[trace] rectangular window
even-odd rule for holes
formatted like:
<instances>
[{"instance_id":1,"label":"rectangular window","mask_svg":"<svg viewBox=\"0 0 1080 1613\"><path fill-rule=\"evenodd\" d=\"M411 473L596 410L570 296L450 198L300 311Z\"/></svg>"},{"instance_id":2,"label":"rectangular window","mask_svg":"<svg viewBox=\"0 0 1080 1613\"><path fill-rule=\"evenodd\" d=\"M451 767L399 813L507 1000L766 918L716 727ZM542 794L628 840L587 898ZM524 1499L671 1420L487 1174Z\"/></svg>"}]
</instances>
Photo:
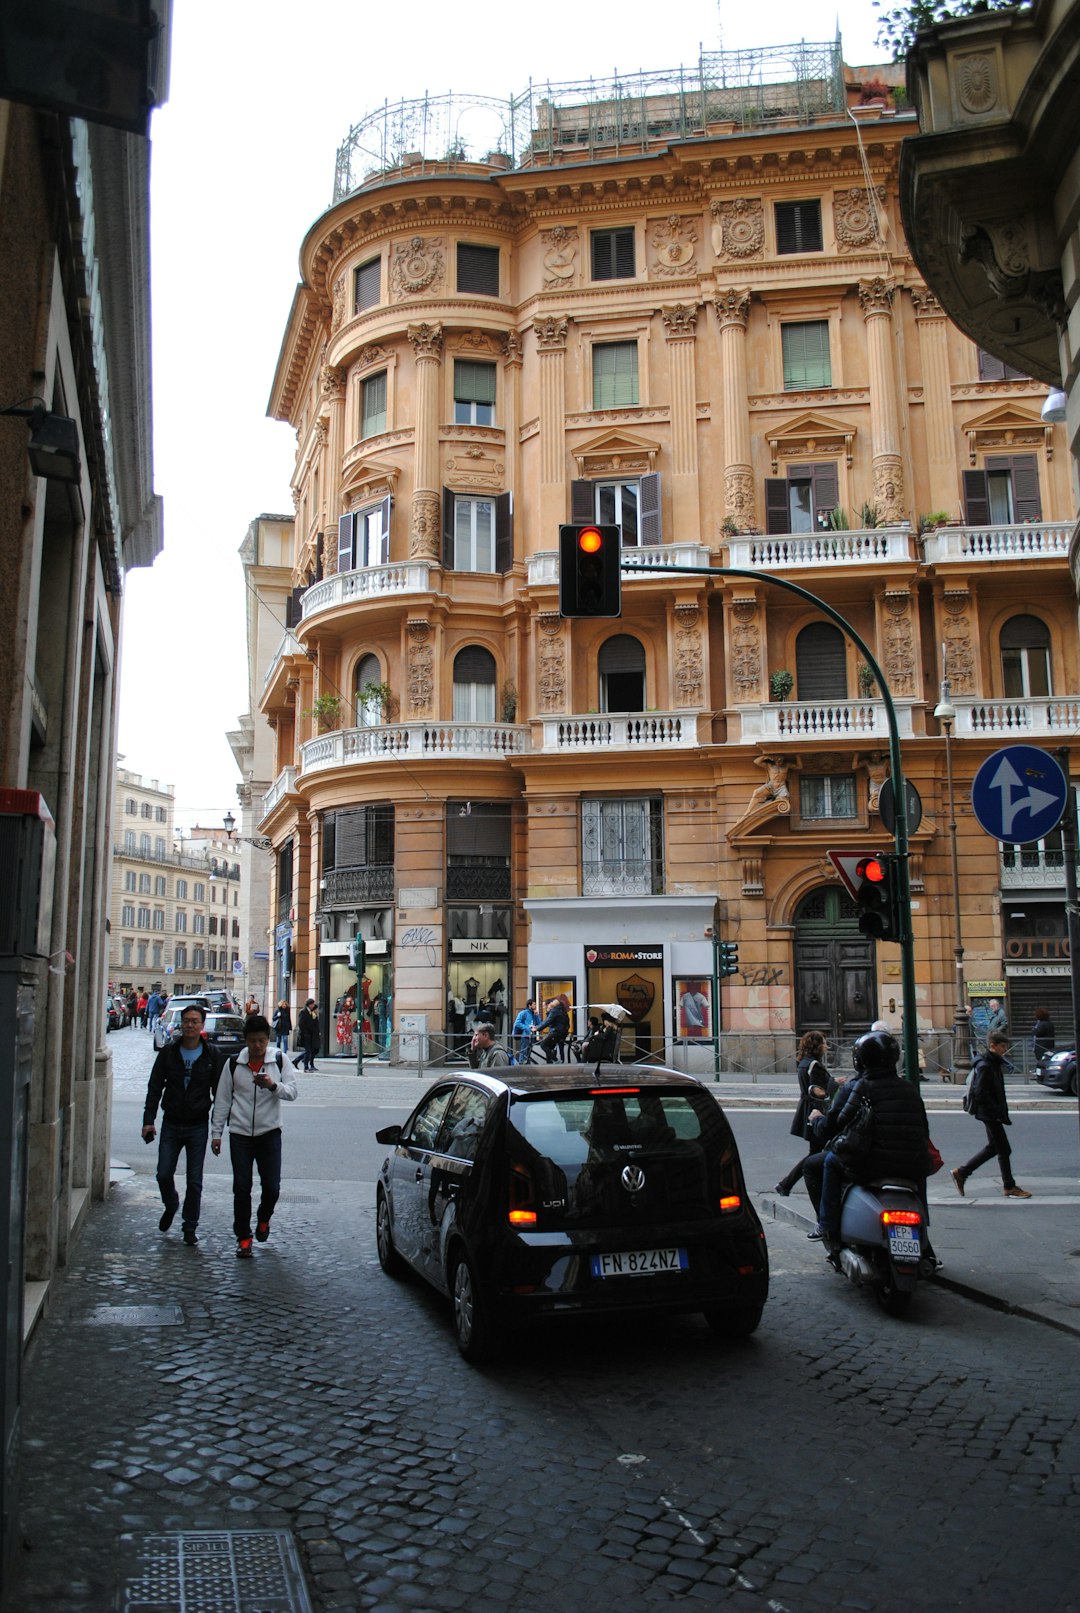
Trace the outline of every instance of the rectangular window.
<instances>
[{"instance_id":1,"label":"rectangular window","mask_svg":"<svg viewBox=\"0 0 1080 1613\"><path fill-rule=\"evenodd\" d=\"M201 913L194 913L192 920L192 929L194 933L203 934L206 929L206 917Z\"/></svg>"},{"instance_id":2,"label":"rectangular window","mask_svg":"<svg viewBox=\"0 0 1080 1613\"><path fill-rule=\"evenodd\" d=\"M135 909L134 905L128 904L123 904L121 912L121 922L123 926L129 927L133 927L135 923Z\"/></svg>"},{"instance_id":3,"label":"rectangular window","mask_svg":"<svg viewBox=\"0 0 1080 1613\"><path fill-rule=\"evenodd\" d=\"M161 909L155 909L153 915L153 928L156 930L165 930L165 912Z\"/></svg>"},{"instance_id":4,"label":"rectangular window","mask_svg":"<svg viewBox=\"0 0 1080 1613\"><path fill-rule=\"evenodd\" d=\"M149 929L151 926L151 910L147 907L143 906L139 906L137 914L137 927L141 929Z\"/></svg>"},{"instance_id":5,"label":"rectangular window","mask_svg":"<svg viewBox=\"0 0 1080 1613\"><path fill-rule=\"evenodd\" d=\"M124 882L124 887L127 892L135 892L137 884L136 873L132 870L125 871Z\"/></svg>"},{"instance_id":6,"label":"rectangular window","mask_svg":"<svg viewBox=\"0 0 1080 1613\"><path fill-rule=\"evenodd\" d=\"M155 821L164 823L167 822L167 813L164 807L158 806L155 810Z\"/></svg>"},{"instance_id":7,"label":"rectangular window","mask_svg":"<svg viewBox=\"0 0 1080 1613\"><path fill-rule=\"evenodd\" d=\"M389 548L390 498L388 497L378 503L340 517L338 527L338 572L388 564Z\"/></svg>"},{"instance_id":8,"label":"rectangular window","mask_svg":"<svg viewBox=\"0 0 1080 1613\"><path fill-rule=\"evenodd\" d=\"M152 819L153 810L152 803L148 802L143 802L141 806L141 816L146 819Z\"/></svg>"},{"instance_id":9,"label":"rectangular window","mask_svg":"<svg viewBox=\"0 0 1080 1613\"><path fill-rule=\"evenodd\" d=\"M138 812L138 805L134 799L128 798L126 801L125 808L127 815L137 816Z\"/></svg>"},{"instance_id":10,"label":"rectangular window","mask_svg":"<svg viewBox=\"0 0 1080 1613\"><path fill-rule=\"evenodd\" d=\"M154 895L163 898L167 896L167 885L166 876L155 876L154 887Z\"/></svg>"},{"instance_id":11,"label":"rectangular window","mask_svg":"<svg viewBox=\"0 0 1080 1613\"><path fill-rule=\"evenodd\" d=\"M139 836L139 844L140 856L151 856L151 835L144 833Z\"/></svg>"},{"instance_id":12,"label":"rectangular window","mask_svg":"<svg viewBox=\"0 0 1080 1613\"><path fill-rule=\"evenodd\" d=\"M127 853L135 853L137 842L137 838L134 830L129 829L124 832L124 848Z\"/></svg>"},{"instance_id":13,"label":"rectangular window","mask_svg":"<svg viewBox=\"0 0 1080 1613\"><path fill-rule=\"evenodd\" d=\"M1022 371L980 348L978 348L978 378L983 381L997 381L1011 379L1028 379L1027 375Z\"/></svg>"},{"instance_id":14,"label":"rectangular window","mask_svg":"<svg viewBox=\"0 0 1080 1613\"><path fill-rule=\"evenodd\" d=\"M635 276L635 253L634 230L632 227L591 231L591 267L593 280L626 279Z\"/></svg>"},{"instance_id":15,"label":"rectangular window","mask_svg":"<svg viewBox=\"0 0 1080 1613\"><path fill-rule=\"evenodd\" d=\"M777 203L775 210L777 253L781 255L822 251L823 247L820 202L816 199L797 202Z\"/></svg>"},{"instance_id":16,"label":"rectangular window","mask_svg":"<svg viewBox=\"0 0 1080 1613\"><path fill-rule=\"evenodd\" d=\"M454 501L454 570L492 573L495 569L495 505L492 499L456 497Z\"/></svg>"},{"instance_id":17,"label":"rectangular window","mask_svg":"<svg viewBox=\"0 0 1080 1613\"><path fill-rule=\"evenodd\" d=\"M156 837L155 842L155 848L154 855L158 858L164 858L166 854L165 841L163 837Z\"/></svg>"},{"instance_id":18,"label":"rectangular window","mask_svg":"<svg viewBox=\"0 0 1080 1613\"><path fill-rule=\"evenodd\" d=\"M187 916L186 911L180 910L175 914L175 929L177 933L186 933L187 929Z\"/></svg>"},{"instance_id":19,"label":"rectangular window","mask_svg":"<svg viewBox=\"0 0 1080 1613\"><path fill-rule=\"evenodd\" d=\"M376 257L358 267L355 272L354 285L354 312L360 313L379 304L381 292L381 259Z\"/></svg>"},{"instance_id":20,"label":"rectangular window","mask_svg":"<svg viewBox=\"0 0 1080 1613\"><path fill-rule=\"evenodd\" d=\"M364 380L362 384L361 411L361 438L365 439L383 432L387 429L387 373L383 371Z\"/></svg>"},{"instance_id":21,"label":"rectangular window","mask_svg":"<svg viewBox=\"0 0 1080 1613\"><path fill-rule=\"evenodd\" d=\"M624 546L636 546L639 541L639 485L636 480L631 482L604 482L596 484L596 504L595 519L602 524L621 524Z\"/></svg>"},{"instance_id":22,"label":"rectangular window","mask_svg":"<svg viewBox=\"0 0 1080 1613\"><path fill-rule=\"evenodd\" d=\"M495 364L456 359L454 366L454 423L493 426L496 382L496 368Z\"/></svg>"},{"instance_id":23,"label":"rectangular window","mask_svg":"<svg viewBox=\"0 0 1080 1613\"><path fill-rule=\"evenodd\" d=\"M140 939L137 944L137 968L143 969L147 966L148 943Z\"/></svg>"},{"instance_id":24,"label":"rectangular window","mask_svg":"<svg viewBox=\"0 0 1080 1613\"><path fill-rule=\"evenodd\" d=\"M856 792L854 774L837 775L803 775L800 780L800 811L803 819L854 819L856 815Z\"/></svg>"},{"instance_id":25,"label":"rectangular window","mask_svg":"<svg viewBox=\"0 0 1080 1613\"><path fill-rule=\"evenodd\" d=\"M182 970L187 968L187 946L181 943L175 947L175 969Z\"/></svg>"},{"instance_id":26,"label":"rectangular window","mask_svg":"<svg viewBox=\"0 0 1080 1613\"><path fill-rule=\"evenodd\" d=\"M469 243L459 243L457 249L457 287L459 294L487 295L495 297L499 296L499 249L481 246Z\"/></svg>"},{"instance_id":27,"label":"rectangular window","mask_svg":"<svg viewBox=\"0 0 1080 1613\"><path fill-rule=\"evenodd\" d=\"M129 967L132 962L133 943L131 939L125 938L122 942L122 966Z\"/></svg>"},{"instance_id":28,"label":"rectangular window","mask_svg":"<svg viewBox=\"0 0 1080 1613\"><path fill-rule=\"evenodd\" d=\"M151 889L151 877L147 872L139 875L138 889L142 893L149 893Z\"/></svg>"},{"instance_id":29,"label":"rectangular window","mask_svg":"<svg viewBox=\"0 0 1080 1613\"><path fill-rule=\"evenodd\" d=\"M662 800L646 798L582 800L582 895L660 894L663 890L663 871Z\"/></svg>"},{"instance_id":30,"label":"rectangular window","mask_svg":"<svg viewBox=\"0 0 1080 1613\"><path fill-rule=\"evenodd\" d=\"M983 469L963 471L965 522L968 526L1007 525L1017 522L1037 522L1042 520L1038 462L1035 454L987 455Z\"/></svg>"},{"instance_id":31,"label":"rectangular window","mask_svg":"<svg viewBox=\"0 0 1080 1613\"><path fill-rule=\"evenodd\" d=\"M152 965L155 970L161 970L163 962L163 948L161 942L154 942L152 948Z\"/></svg>"},{"instance_id":32,"label":"rectangular window","mask_svg":"<svg viewBox=\"0 0 1080 1613\"><path fill-rule=\"evenodd\" d=\"M606 409L637 406L639 399L638 370L638 350L636 342L596 344L592 350L593 384L593 409Z\"/></svg>"},{"instance_id":33,"label":"rectangular window","mask_svg":"<svg viewBox=\"0 0 1080 1613\"><path fill-rule=\"evenodd\" d=\"M193 968L202 969L206 968L205 961L205 951L203 947L197 946L193 948L192 961Z\"/></svg>"},{"instance_id":34,"label":"rectangular window","mask_svg":"<svg viewBox=\"0 0 1080 1613\"><path fill-rule=\"evenodd\" d=\"M784 324L781 330L784 382L784 390L803 390L832 387L828 320Z\"/></svg>"}]
</instances>

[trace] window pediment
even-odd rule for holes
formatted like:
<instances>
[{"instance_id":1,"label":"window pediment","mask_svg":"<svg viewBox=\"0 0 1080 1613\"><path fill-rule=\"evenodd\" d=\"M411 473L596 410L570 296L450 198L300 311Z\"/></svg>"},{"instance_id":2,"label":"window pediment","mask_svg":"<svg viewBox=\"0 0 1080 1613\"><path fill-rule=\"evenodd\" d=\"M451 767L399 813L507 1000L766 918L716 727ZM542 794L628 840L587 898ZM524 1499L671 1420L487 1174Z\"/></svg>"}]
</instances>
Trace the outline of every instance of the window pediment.
<instances>
[{"instance_id":1,"label":"window pediment","mask_svg":"<svg viewBox=\"0 0 1080 1613\"><path fill-rule=\"evenodd\" d=\"M1017 449L1035 450L1045 446L1049 458L1052 454L1053 426L1045 425L1039 417L1008 402L985 411L965 422L962 428L967 438L970 464L975 466L979 452L1007 452Z\"/></svg>"},{"instance_id":2,"label":"window pediment","mask_svg":"<svg viewBox=\"0 0 1080 1613\"><path fill-rule=\"evenodd\" d=\"M621 474L632 475L647 474L653 471L660 449L659 443L642 435L616 428L598 434L572 450L578 469L579 476L586 479L597 476Z\"/></svg>"},{"instance_id":3,"label":"window pediment","mask_svg":"<svg viewBox=\"0 0 1080 1613\"><path fill-rule=\"evenodd\" d=\"M849 469L853 461L853 442L858 428L833 416L807 411L793 417L776 429L767 433L772 463L772 474L777 474L780 460L817 458L843 454Z\"/></svg>"},{"instance_id":4,"label":"window pediment","mask_svg":"<svg viewBox=\"0 0 1080 1613\"><path fill-rule=\"evenodd\" d=\"M355 509L364 504L395 495L397 482L400 476L400 467L373 457L360 457L347 467L343 496L347 509Z\"/></svg>"}]
</instances>

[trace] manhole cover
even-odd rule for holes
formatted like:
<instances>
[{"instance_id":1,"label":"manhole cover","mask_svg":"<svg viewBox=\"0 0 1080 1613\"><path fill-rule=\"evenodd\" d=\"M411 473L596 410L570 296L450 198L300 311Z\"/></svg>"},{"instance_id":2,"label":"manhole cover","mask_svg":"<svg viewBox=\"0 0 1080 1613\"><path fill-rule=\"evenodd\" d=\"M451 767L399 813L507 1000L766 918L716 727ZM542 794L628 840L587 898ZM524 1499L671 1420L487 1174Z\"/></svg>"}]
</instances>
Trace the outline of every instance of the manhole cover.
<instances>
[{"instance_id":1,"label":"manhole cover","mask_svg":"<svg viewBox=\"0 0 1080 1613\"><path fill-rule=\"evenodd\" d=\"M295 1545L288 1531L254 1530L248 1531L184 1532L122 1537L123 1569L121 1580L123 1613L238 1613L312 1613Z\"/></svg>"},{"instance_id":2,"label":"manhole cover","mask_svg":"<svg viewBox=\"0 0 1080 1613\"><path fill-rule=\"evenodd\" d=\"M181 1308L175 1304L158 1306L146 1305L142 1306L99 1306L85 1319L92 1325L115 1325L129 1327L157 1327L183 1324L184 1317Z\"/></svg>"}]
</instances>

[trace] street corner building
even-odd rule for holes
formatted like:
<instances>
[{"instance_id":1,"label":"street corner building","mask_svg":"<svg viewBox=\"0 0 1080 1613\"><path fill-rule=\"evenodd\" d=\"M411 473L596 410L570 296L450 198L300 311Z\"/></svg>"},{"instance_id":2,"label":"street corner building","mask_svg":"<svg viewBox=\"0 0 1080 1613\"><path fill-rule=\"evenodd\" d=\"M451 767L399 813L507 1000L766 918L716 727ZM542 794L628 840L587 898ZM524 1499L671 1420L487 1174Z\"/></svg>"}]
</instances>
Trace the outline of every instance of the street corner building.
<instances>
[{"instance_id":1,"label":"street corner building","mask_svg":"<svg viewBox=\"0 0 1080 1613\"><path fill-rule=\"evenodd\" d=\"M902 227L898 179L903 143L918 133L897 66L850 69L839 42L702 56L694 66L527 91L504 102L458 94L382 108L352 128L337 154L334 201L301 243L301 276L280 351L268 412L296 430L295 517L260 517L246 539L252 703L237 741L249 830L268 841L267 995L321 1003L324 1049L334 1052L335 1009L351 998L366 1053L404 1062L452 1051L478 1016L504 1034L525 999L567 995L579 1025L595 1005L617 1002L630 1013L621 1048L710 1069L717 1032L737 1057L790 1069L797 1032L853 1037L879 1016L900 1025L899 953L866 937L827 851L887 851L892 841L879 809L890 740L876 678L842 628L771 579L791 579L830 604L873 650L895 702L905 770L922 803L910 844L918 1020L929 1060L950 1068L958 1009L951 862L953 804L971 1003L1006 995L1016 1026L1037 1002L1063 1008L1068 993L1061 839L1017 846L990 840L962 803L979 764L1012 737L1054 746L1080 719L1069 458L1061 428L1040 418L1047 385L994 357L953 324L914 264ZM620 620L568 620L560 616L557 556L562 522L618 523L626 559Z\"/></svg>"}]
</instances>

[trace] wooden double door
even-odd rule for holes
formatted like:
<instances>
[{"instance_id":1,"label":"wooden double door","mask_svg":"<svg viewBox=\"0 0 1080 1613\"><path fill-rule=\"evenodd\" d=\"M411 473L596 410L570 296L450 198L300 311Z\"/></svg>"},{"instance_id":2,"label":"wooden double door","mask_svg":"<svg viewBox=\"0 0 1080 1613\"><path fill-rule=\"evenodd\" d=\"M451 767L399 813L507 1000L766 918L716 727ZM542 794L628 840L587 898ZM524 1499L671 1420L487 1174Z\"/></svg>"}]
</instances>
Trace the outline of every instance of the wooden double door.
<instances>
[{"instance_id":1,"label":"wooden double door","mask_svg":"<svg viewBox=\"0 0 1080 1613\"><path fill-rule=\"evenodd\" d=\"M818 1029L832 1042L849 1041L866 1031L877 1016L876 977L873 942L858 931L856 907L847 894L832 887L821 887L805 898L796 913L794 951L796 1028L799 1034Z\"/></svg>"}]
</instances>

